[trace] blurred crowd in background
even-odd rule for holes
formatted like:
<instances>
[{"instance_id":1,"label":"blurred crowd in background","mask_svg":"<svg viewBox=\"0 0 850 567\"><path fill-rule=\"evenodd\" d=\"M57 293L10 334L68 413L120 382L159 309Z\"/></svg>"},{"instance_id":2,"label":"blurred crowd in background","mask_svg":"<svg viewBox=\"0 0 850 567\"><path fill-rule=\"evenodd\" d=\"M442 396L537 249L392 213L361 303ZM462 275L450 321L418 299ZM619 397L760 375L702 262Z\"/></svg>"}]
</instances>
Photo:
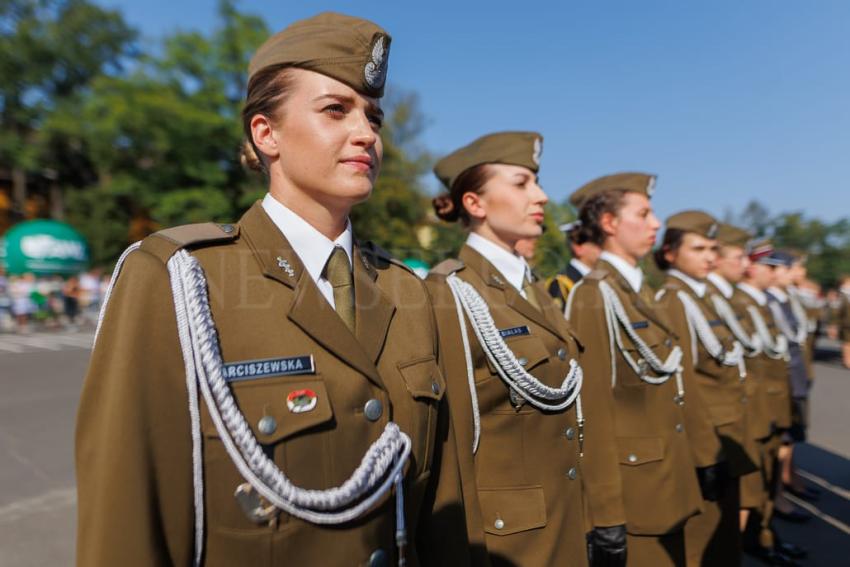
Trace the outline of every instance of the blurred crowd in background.
<instances>
[{"instance_id":1,"label":"blurred crowd in background","mask_svg":"<svg viewBox=\"0 0 850 567\"><path fill-rule=\"evenodd\" d=\"M20 275L7 275L0 266L0 333L11 333L26 334L37 331L91 329L96 325L99 308L111 276L103 273L100 269L94 269L66 278L59 276L36 276L31 273Z\"/></svg>"}]
</instances>

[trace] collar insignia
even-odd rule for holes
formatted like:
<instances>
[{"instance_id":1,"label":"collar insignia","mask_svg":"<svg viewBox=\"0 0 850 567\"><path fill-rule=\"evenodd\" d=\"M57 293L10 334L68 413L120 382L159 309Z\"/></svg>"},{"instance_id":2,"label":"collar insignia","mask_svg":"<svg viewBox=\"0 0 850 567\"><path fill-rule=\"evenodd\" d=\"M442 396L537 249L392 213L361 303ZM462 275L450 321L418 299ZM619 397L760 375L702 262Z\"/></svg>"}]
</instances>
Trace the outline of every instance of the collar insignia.
<instances>
[{"instance_id":1,"label":"collar insignia","mask_svg":"<svg viewBox=\"0 0 850 567\"><path fill-rule=\"evenodd\" d=\"M280 256L276 258L278 266L284 270L290 278L294 278L295 274L294 270L287 260L286 260Z\"/></svg>"}]
</instances>

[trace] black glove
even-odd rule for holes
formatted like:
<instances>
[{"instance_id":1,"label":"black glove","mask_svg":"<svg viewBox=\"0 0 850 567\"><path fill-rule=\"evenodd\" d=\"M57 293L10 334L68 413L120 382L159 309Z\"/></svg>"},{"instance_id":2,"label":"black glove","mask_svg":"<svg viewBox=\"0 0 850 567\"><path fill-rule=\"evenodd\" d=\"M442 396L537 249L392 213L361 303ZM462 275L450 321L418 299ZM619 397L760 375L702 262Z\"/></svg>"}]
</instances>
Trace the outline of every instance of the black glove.
<instances>
[{"instance_id":1,"label":"black glove","mask_svg":"<svg viewBox=\"0 0 850 567\"><path fill-rule=\"evenodd\" d=\"M626 530L625 524L611 527L594 527L587 535L589 567L625 567L627 555Z\"/></svg>"},{"instance_id":2,"label":"black glove","mask_svg":"<svg viewBox=\"0 0 850 567\"><path fill-rule=\"evenodd\" d=\"M698 467L696 471L701 492L704 500L716 502L722 498L725 492L725 488L729 477L727 464L724 460L716 464L706 467Z\"/></svg>"}]
</instances>

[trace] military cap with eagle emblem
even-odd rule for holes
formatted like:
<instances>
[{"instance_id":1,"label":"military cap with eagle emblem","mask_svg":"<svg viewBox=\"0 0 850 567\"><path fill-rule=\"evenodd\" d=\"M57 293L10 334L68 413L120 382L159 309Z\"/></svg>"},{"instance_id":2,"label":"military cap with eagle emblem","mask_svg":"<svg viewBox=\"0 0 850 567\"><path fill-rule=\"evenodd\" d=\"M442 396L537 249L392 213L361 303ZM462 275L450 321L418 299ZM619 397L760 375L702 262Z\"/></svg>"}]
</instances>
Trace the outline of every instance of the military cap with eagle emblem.
<instances>
[{"instance_id":1,"label":"military cap with eagle emblem","mask_svg":"<svg viewBox=\"0 0 850 567\"><path fill-rule=\"evenodd\" d=\"M656 176L652 174L633 172L624 172L603 176L588 182L570 195L569 202L577 210L581 209L582 205L593 196L610 191L618 190L643 194L651 198L654 191Z\"/></svg>"},{"instance_id":2,"label":"military cap with eagle emblem","mask_svg":"<svg viewBox=\"0 0 850 567\"><path fill-rule=\"evenodd\" d=\"M718 221L711 215L702 211L694 210L690 210L677 213L668 218L666 222L666 230L676 229L697 234L707 238L714 239L718 237L719 225Z\"/></svg>"},{"instance_id":3,"label":"military cap with eagle emblem","mask_svg":"<svg viewBox=\"0 0 850 567\"><path fill-rule=\"evenodd\" d=\"M461 174L471 168L482 164L495 163L514 165L525 167L535 173L539 171L540 159L542 152L542 135L535 132L499 132L480 137L471 143L455 151L438 161L434 168L434 172L447 189L451 189L454 183Z\"/></svg>"},{"instance_id":4,"label":"military cap with eagle emblem","mask_svg":"<svg viewBox=\"0 0 850 567\"><path fill-rule=\"evenodd\" d=\"M364 95L378 98L383 96L386 79L391 38L381 27L367 20L331 12L326 12L294 23L270 38L257 51L249 64L249 79L265 68L277 66L289 66L306 69L326 75L342 82Z\"/></svg>"}]
</instances>

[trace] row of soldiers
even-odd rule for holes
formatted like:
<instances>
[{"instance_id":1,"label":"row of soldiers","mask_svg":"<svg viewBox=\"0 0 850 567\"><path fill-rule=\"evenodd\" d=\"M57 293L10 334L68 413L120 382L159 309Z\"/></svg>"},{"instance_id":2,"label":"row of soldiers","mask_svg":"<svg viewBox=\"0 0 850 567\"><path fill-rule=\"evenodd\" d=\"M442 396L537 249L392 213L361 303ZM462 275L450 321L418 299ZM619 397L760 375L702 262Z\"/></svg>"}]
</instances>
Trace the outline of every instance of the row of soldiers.
<instances>
[{"instance_id":1,"label":"row of soldiers","mask_svg":"<svg viewBox=\"0 0 850 567\"><path fill-rule=\"evenodd\" d=\"M792 505L783 492L808 500L817 499L818 490L804 485L794 466L793 445L806 439L809 391L814 380L813 363L816 332L820 323L826 323L844 342L850 341L850 285L841 289L841 300L832 306L820 298L815 284L807 278L805 254L774 248L769 239L756 239L744 229L718 221L703 211L684 211L667 218L664 240L652 259L666 277L652 299L669 326L693 346L693 357L699 389L714 424L726 458L727 483L714 504L705 494L707 510L689 522L686 531L700 546L687 546L688 565L739 565L742 549L773 565L794 565L808 554L803 547L779 539L771 525L774 515L793 522L807 521L809 516ZM590 230L579 220L561 226L572 256L564 270L545 281L545 288L570 317L571 294L586 277L598 277L594 270L605 254ZM618 174L597 179L575 192L569 201L580 214L589 187L622 187L629 174ZM687 244L704 249L705 265L676 261L675 252ZM727 380L701 356L730 367L737 365L737 372L726 372ZM712 336L716 337L717 351L711 352ZM527 248L531 260L534 245ZM699 242L685 242L690 236ZM739 348L739 356L729 356ZM708 326L701 329L702 318ZM841 281L850 284L850 276Z\"/></svg>"}]
</instances>

